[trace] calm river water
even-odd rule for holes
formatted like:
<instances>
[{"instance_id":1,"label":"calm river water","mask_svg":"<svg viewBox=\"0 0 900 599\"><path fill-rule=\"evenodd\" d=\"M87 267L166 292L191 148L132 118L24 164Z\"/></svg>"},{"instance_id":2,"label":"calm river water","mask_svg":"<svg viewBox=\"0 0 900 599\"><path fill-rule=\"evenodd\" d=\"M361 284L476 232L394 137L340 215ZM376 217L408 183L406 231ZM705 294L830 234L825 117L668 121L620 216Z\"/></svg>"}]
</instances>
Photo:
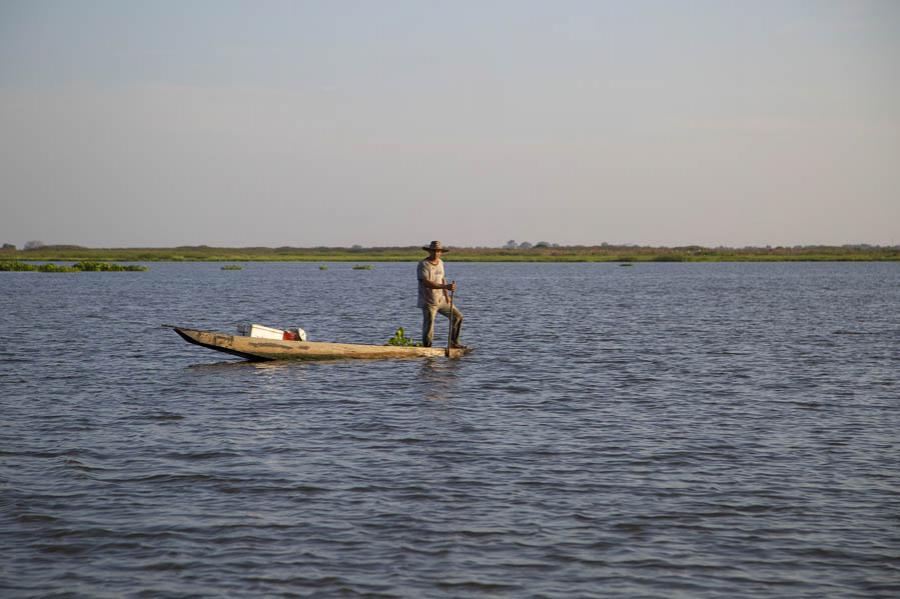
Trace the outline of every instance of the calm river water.
<instances>
[{"instance_id":1,"label":"calm river water","mask_svg":"<svg viewBox=\"0 0 900 599\"><path fill-rule=\"evenodd\" d=\"M372 597L900 597L900 264L450 264L446 270L461 285L456 299L465 315L463 340L478 349L465 359L253 364L184 343L163 322L230 331L243 321L306 328L312 340L383 343L399 325L419 334L413 264L377 264L372 271L351 270L351 264L246 264L244 271L222 271L217 263L152 264L149 273L0 273L0 590L5 597L363 596ZM446 319L439 320L437 343L446 339Z\"/></svg>"}]
</instances>

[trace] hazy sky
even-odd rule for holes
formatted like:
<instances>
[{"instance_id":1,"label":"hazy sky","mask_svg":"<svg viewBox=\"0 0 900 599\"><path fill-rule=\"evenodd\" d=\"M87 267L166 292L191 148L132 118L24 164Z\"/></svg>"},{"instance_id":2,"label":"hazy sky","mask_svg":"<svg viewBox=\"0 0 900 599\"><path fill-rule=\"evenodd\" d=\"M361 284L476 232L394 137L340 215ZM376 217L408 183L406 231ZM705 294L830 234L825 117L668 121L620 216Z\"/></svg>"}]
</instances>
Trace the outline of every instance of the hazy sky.
<instances>
[{"instance_id":1,"label":"hazy sky","mask_svg":"<svg viewBox=\"0 0 900 599\"><path fill-rule=\"evenodd\" d=\"M499 245L511 238L533 242L740 245L840 243L900 244L900 1L559 1L253 1L101 2L0 0L0 241L21 245L27 240L100 246L179 245L414 245L436 238L452 245Z\"/></svg>"}]
</instances>

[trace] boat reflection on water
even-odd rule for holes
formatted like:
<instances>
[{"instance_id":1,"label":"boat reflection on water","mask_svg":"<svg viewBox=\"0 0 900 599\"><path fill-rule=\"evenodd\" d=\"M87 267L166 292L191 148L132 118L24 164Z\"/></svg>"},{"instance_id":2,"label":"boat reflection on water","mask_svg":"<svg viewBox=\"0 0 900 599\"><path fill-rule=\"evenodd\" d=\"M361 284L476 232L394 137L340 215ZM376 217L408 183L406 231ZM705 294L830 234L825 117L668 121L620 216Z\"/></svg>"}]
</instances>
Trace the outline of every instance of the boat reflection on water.
<instances>
[{"instance_id":1,"label":"boat reflection on water","mask_svg":"<svg viewBox=\"0 0 900 599\"><path fill-rule=\"evenodd\" d=\"M463 366L459 360L445 360L429 358L422 361L419 371L420 375L419 380L425 387L424 398L428 400L441 401L447 401L457 394L460 370Z\"/></svg>"}]
</instances>

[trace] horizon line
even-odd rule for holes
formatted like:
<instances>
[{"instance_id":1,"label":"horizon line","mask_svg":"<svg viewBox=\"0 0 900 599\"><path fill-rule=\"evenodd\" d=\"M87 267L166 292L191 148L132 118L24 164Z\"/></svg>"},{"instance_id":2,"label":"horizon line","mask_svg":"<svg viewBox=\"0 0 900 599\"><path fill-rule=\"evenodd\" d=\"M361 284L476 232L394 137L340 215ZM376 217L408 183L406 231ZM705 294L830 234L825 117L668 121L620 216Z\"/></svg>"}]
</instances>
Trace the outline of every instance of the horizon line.
<instances>
[{"instance_id":1,"label":"horizon line","mask_svg":"<svg viewBox=\"0 0 900 599\"><path fill-rule=\"evenodd\" d=\"M819 243L796 244L734 245L713 245L692 244L662 245L631 243L563 244L544 242L523 242L512 245L446 245L447 248L459 250L492 250L593 249L639 248L654 249L780 249L825 248L850 248L895 249L900 248L900 244L884 244L861 242L850 242L841 244ZM351 251L396 249L403 250L421 250L419 245L378 245L366 246L358 244L348 245L324 245L306 246L280 245L276 246L254 245L211 245L207 244L102 246L89 246L71 243L46 243L29 241L21 248L12 244L3 244L2 251L35 251L43 249L125 250L210 249L247 249L282 250L344 250ZM37 245L28 247L32 243Z\"/></svg>"}]
</instances>

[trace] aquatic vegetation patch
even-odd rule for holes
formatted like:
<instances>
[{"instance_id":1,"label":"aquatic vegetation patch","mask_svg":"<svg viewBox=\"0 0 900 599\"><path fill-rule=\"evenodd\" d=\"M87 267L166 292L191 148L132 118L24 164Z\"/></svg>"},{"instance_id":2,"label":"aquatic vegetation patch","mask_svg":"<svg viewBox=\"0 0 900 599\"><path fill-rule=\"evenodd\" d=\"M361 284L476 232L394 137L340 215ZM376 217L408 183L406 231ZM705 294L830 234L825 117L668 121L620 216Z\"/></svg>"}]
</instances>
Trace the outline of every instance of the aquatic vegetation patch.
<instances>
[{"instance_id":1,"label":"aquatic vegetation patch","mask_svg":"<svg viewBox=\"0 0 900 599\"><path fill-rule=\"evenodd\" d=\"M71 269L67 272L75 272L69 267L60 267L54 264L35 265L33 264L14 261L0 261L0 271L9 272L20 272L37 271L50 272L65 272L56 269L64 268Z\"/></svg>"},{"instance_id":2,"label":"aquatic vegetation patch","mask_svg":"<svg viewBox=\"0 0 900 599\"><path fill-rule=\"evenodd\" d=\"M139 272L148 271L149 267L141 265L123 265L103 262L83 261L78 262L69 266L50 263L44 264L33 264L24 262L12 261L2 261L0 264L0 271L15 272L53 272L60 273L83 272Z\"/></svg>"},{"instance_id":3,"label":"aquatic vegetation patch","mask_svg":"<svg viewBox=\"0 0 900 599\"><path fill-rule=\"evenodd\" d=\"M78 269L73 266L58 265L50 263L46 264L36 265L34 270L40 272L80 272L80 269Z\"/></svg>"},{"instance_id":4,"label":"aquatic vegetation patch","mask_svg":"<svg viewBox=\"0 0 900 599\"><path fill-rule=\"evenodd\" d=\"M225 265L221 267L221 270L232 271L238 271L243 270L243 266L239 265Z\"/></svg>"},{"instance_id":5,"label":"aquatic vegetation patch","mask_svg":"<svg viewBox=\"0 0 900 599\"><path fill-rule=\"evenodd\" d=\"M399 327L396 331L393 337L392 337L387 341L386 345L391 346L418 347L422 345L411 338L405 336L405 331L403 327Z\"/></svg>"},{"instance_id":6,"label":"aquatic vegetation patch","mask_svg":"<svg viewBox=\"0 0 900 599\"><path fill-rule=\"evenodd\" d=\"M141 272L149 270L148 266L138 265L123 265L112 263L88 261L82 261L71 265L76 271L103 272Z\"/></svg>"},{"instance_id":7,"label":"aquatic vegetation patch","mask_svg":"<svg viewBox=\"0 0 900 599\"><path fill-rule=\"evenodd\" d=\"M354 270L372 270L374 267L371 265L355 265L351 268Z\"/></svg>"},{"instance_id":8,"label":"aquatic vegetation patch","mask_svg":"<svg viewBox=\"0 0 900 599\"><path fill-rule=\"evenodd\" d=\"M320 265L319 268L320 271L324 271L328 270L329 267L326 265Z\"/></svg>"}]
</instances>

